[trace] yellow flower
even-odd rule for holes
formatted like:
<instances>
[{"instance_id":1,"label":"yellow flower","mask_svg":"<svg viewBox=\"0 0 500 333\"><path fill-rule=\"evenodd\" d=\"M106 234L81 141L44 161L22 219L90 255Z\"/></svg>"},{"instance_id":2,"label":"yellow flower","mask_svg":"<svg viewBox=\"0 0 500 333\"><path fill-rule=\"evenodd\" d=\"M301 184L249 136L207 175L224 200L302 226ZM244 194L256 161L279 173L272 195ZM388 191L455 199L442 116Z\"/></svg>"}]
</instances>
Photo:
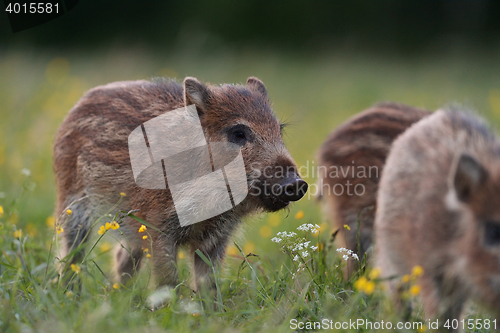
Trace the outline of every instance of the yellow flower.
<instances>
[{"instance_id":1,"label":"yellow flower","mask_svg":"<svg viewBox=\"0 0 500 333\"><path fill-rule=\"evenodd\" d=\"M376 267L374 268L373 268L369 274L369 278L373 280L379 278L381 273L381 269L377 267Z\"/></svg>"},{"instance_id":2,"label":"yellow flower","mask_svg":"<svg viewBox=\"0 0 500 333\"><path fill-rule=\"evenodd\" d=\"M71 209L67 209L69 210L66 210L67 215L71 215L72 214L72 210Z\"/></svg>"},{"instance_id":3,"label":"yellow flower","mask_svg":"<svg viewBox=\"0 0 500 333\"><path fill-rule=\"evenodd\" d=\"M100 247L101 252L106 252L110 250L111 249L111 245L110 244L106 242L103 242L101 243L99 249Z\"/></svg>"},{"instance_id":4,"label":"yellow flower","mask_svg":"<svg viewBox=\"0 0 500 333\"><path fill-rule=\"evenodd\" d=\"M147 229L145 225L141 225L141 226L138 231L140 233L145 232Z\"/></svg>"},{"instance_id":5,"label":"yellow flower","mask_svg":"<svg viewBox=\"0 0 500 333\"><path fill-rule=\"evenodd\" d=\"M272 230L269 226L265 225L261 227L259 231L260 236L264 238L269 238L271 235L272 234Z\"/></svg>"},{"instance_id":6,"label":"yellow flower","mask_svg":"<svg viewBox=\"0 0 500 333\"><path fill-rule=\"evenodd\" d=\"M79 274L81 271L81 267L75 264L71 264L71 266L70 266L72 271L73 271L77 274Z\"/></svg>"},{"instance_id":7,"label":"yellow flower","mask_svg":"<svg viewBox=\"0 0 500 333\"><path fill-rule=\"evenodd\" d=\"M281 219L279 215L275 213L276 214L271 214L269 215L268 224L272 226L272 227L276 227L280 225L281 221Z\"/></svg>"},{"instance_id":8,"label":"yellow flower","mask_svg":"<svg viewBox=\"0 0 500 333\"><path fill-rule=\"evenodd\" d=\"M364 291L368 282L369 281L365 278L367 277L362 276L354 283L354 287L355 289L360 291Z\"/></svg>"},{"instance_id":9,"label":"yellow flower","mask_svg":"<svg viewBox=\"0 0 500 333\"><path fill-rule=\"evenodd\" d=\"M106 222L105 225L105 230L107 230L111 229L111 224L108 222Z\"/></svg>"},{"instance_id":10,"label":"yellow flower","mask_svg":"<svg viewBox=\"0 0 500 333\"><path fill-rule=\"evenodd\" d=\"M196 317L200 315L200 314L201 313L197 312L192 314L194 315L192 316Z\"/></svg>"},{"instance_id":11,"label":"yellow flower","mask_svg":"<svg viewBox=\"0 0 500 333\"><path fill-rule=\"evenodd\" d=\"M149 237L146 235L145 234L142 238L144 239L142 240L145 240Z\"/></svg>"},{"instance_id":12,"label":"yellow flower","mask_svg":"<svg viewBox=\"0 0 500 333\"><path fill-rule=\"evenodd\" d=\"M368 281L366 284L364 291L364 293L368 295L372 294L375 288L375 283L372 281Z\"/></svg>"},{"instance_id":13,"label":"yellow flower","mask_svg":"<svg viewBox=\"0 0 500 333\"><path fill-rule=\"evenodd\" d=\"M2 207L0 204L0 217L3 217L4 213L3 205Z\"/></svg>"},{"instance_id":14,"label":"yellow flower","mask_svg":"<svg viewBox=\"0 0 500 333\"><path fill-rule=\"evenodd\" d=\"M227 248L227 254L230 256L235 256L239 254L239 252L237 248L233 245Z\"/></svg>"},{"instance_id":15,"label":"yellow flower","mask_svg":"<svg viewBox=\"0 0 500 333\"><path fill-rule=\"evenodd\" d=\"M413 277L417 277L422 276L424 272L423 268L419 265L417 265L413 267L412 271L412 275Z\"/></svg>"},{"instance_id":16,"label":"yellow flower","mask_svg":"<svg viewBox=\"0 0 500 333\"><path fill-rule=\"evenodd\" d=\"M361 291L368 295L372 294L375 288L375 284L374 282L367 279L366 277L362 276L354 283L354 288L359 291Z\"/></svg>"},{"instance_id":17,"label":"yellow flower","mask_svg":"<svg viewBox=\"0 0 500 333\"><path fill-rule=\"evenodd\" d=\"M47 216L46 223L47 227L52 228L56 225L55 224L56 221L54 216L49 216L48 218Z\"/></svg>"},{"instance_id":18,"label":"yellow flower","mask_svg":"<svg viewBox=\"0 0 500 333\"><path fill-rule=\"evenodd\" d=\"M99 236L100 235L104 235L106 231L105 227L103 226L102 225L98 231Z\"/></svg>"},{"instance_id":19,"label":"yellow flower","mask_svg":"<svg viewBox=\"0 0 500 333\"><path fill-rule=\"evenodd\" d=\"M37 233L37 229L34 225L33 223L28 223L30 224L26 225L25 229L28 235L35 237Z\"/></svg>"},{"instance_id":20,"label":"yellow flower","mask_svg":"<svg viewBox=\"0 0 500 333\"><path fill-rule=\"evenodd\" d=\"M344 229L348 230L352 230L351 229L349 226L350 225L345 224L344 227Z\"/></svg>"},{"instance_id":21,"label":"yellow flower","mask_svg":"<svg viewBox=\"0 0 500 333\"><path fill-rule=\"evenodd\" d=\"M20 228L18 231L17 229L14 233L14 237L17 238L21 238L22 236L22 231Z\"/></svg>"},{"instance_id":22,"label":"yellow flower","mask_svg":"<svg viewBox=\"0 0 500 333\"><path fill-rule=\"evenodd\" d=\"M143 250L145 253L149 252L149 249L148 248L144 248Z\"/></svg>"},{"instance_id":23,"label":"yellow flower","mask_svg":"<svg viewBox=\"0 0 500 333\"><path fill-rule=\"evenodd\" d=\"M185 254L184 251L179 251L178 256L179 259L184 259L185 258Z\"/></svg>"},{"instance_id":24,"label":"yellow flower","mask_svg":"<svg viewBox=\"0 0 500 333\"><path fill-rule=\"evenodd\" d=\"M407 283L409 282L411 278L410 275L407 274L402 277L402 281L403 283Z\"/></svg>"},{"instance_id":25,"label":"yellow flower","mask_svg":"<svg viewBox=\"0 0 500 333\"><path fill-rule=\"evenodd\" d=\"M126 193L122 192L121 191L120 196L125 197L126 195Z\"/></svg>"},{"instance_id":26,"label":"yellow flower","mask_svg":"<svg viewBox=\"0 0 500 333\"><path fill-rule=\"evenodd\" d=\"M250 242L248 242L244 245L243 249L244 253L253 253L255 251L255 247L254 243Z\"/></svg>"},{"instance_id":27,"label":"yellow flower","mask_svg":"<svg viewBox=\"0 0 500 333\"><path fill-rule=\"evenodd\" d=\"M117 290L120 289L120 285L118 283L114 283L116 284L113 284L113 288Z\"/></svg>"},{"instance_id":28,"label":"yellow flower","mask_svg":"<svg viewBox=\"0 0 500 333\"><path fill-rule=\"evenodd\" d=\"M116 230L120 228L120 226L116 221L112 221L110 225L111 229Z\"/></svg>"},{"instance_id":29,"label":"yellow flower","mask_svg":"<svg viewBox=\"0 0 500 333\"><path fill-rule=\"evenodd\" d=\"M295 216L296 219L302 219L304 216L304 212L301 210L297 212Z\"/></svg>"},{"instance_id":30,"label":"yellow flower","mask_svg":"<svg viewBox=\"0 0 500 333\"><path fill-rule=\"evenodd\" d=\"M59 234L63 232L65 230L60 226L59 225L56 229L57 234Z\"/></svg>"},{"instance_id":31,"label":"yellow flower","mask_svg":"<svg viewBox=\"0 0 500 333\"><path fill-rule=\"evenodd\" d=\"M416 296L419 295L420 291L420 286L418 285L414 285L410 287L409 291L412 296Z\"/></svg>"},{"instance_id":32,"label":"yellow flower","mask_svg":"<svg viewBox=\"0 0 500 333\"><path fill-rule=\"evenodd\" d=\"M151 254L148 253L146 256L146 258L151 258Z\"/></svg>"},{"instance_id":33,"label":"yellow flower","mask_svg":"<svg viewBox=\"0 0 500 333\"><path fill-rule=\"evenodd\" d=\"M423 326L419 328L418 327L417 332L425 332L427 329L426 325L422 325Z\"/></svg>"}]
</instances>

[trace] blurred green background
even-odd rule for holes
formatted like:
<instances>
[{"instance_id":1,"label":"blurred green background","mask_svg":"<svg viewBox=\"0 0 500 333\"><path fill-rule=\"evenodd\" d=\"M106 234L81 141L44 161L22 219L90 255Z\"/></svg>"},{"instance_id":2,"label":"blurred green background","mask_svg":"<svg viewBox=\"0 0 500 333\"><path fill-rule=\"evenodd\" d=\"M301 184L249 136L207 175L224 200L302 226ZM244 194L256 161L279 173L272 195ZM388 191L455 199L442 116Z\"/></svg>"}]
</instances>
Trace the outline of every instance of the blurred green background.
<instances>
[{"instance_id":1,"label":"blurred green background","mask_svg":"<svg viewBox=\"0 0 500 333\"><path fill-rule=\"evenodd\" d=\"M7 208L11 220L33 237L47 237L53 232L46 225L53 211L55 195L52 165L52 145L56 130L69 110L88 89L108 82L167 76L181 81L187 75L212 83L244 83L249 76L257 76L265 82L278 117L291 123L286 132L286 144L299 165L314 165L317 148L331 130L354 114L379 101L390 100L434 110L450 102L464 103L476 109L495 124L500 118L500 3L493 1L385 1L277 2L253 1L238 2L174 1L81 1L70 13L43 25L16 33L11 32L5 12L0 13L0 205ZM278 260L280 253L270 240L278 231L289 230L304 222L318 223L328 230L320 209L311 197L306 197L287 211L250 218L243 236L238 237L246 252L265 253L273 260ZM36 188L24 196L17 207L10 204L20 195L25 176L23 169L29 169ZM310 174L306 181L313 183L316 175Z\"/></svg>"}]
</instances>

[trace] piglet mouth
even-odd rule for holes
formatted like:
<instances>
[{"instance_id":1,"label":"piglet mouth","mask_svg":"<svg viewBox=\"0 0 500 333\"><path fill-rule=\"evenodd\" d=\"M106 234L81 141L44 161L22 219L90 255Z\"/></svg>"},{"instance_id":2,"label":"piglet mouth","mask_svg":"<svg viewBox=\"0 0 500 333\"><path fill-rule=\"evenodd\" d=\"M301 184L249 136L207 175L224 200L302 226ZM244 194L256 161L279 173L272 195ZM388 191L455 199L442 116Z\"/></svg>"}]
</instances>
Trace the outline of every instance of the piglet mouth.
<instances>
[{"instance_id":1,"label":"piglet mouth","mask_svg":"<svg viewBox=\"0 0 500 333\"><path fill-rule=\"evenodd\" d=\"M309 185L295 174L271 185L265 181L261 183L260 189L261 191L259 196L264 207L268 211L272 212L277 211L286 207L293 201L299 201L306 193Z\"/></svg>"},{"instance_id":2,"label":"piglet mouth","mask_svg":"<svg viewBox=\"0 0 500 333\"><path fill-rule=\"evenodd\" d=\"M261 198L261 200L263 204L265 210L269 212L275 212L285 208L290 205L290 201L285 201L275 196L271 195L265 198Z\"/></svg>"}]
</instances>

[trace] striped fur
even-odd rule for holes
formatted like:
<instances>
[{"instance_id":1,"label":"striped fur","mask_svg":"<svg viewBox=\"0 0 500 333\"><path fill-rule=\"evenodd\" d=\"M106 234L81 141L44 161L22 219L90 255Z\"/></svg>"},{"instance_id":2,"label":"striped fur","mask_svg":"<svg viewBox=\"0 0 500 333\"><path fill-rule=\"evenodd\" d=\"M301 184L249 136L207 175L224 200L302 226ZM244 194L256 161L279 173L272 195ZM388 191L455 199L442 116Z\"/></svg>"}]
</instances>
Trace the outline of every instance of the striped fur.
<instances>
[{"instance_id":1,"label":"striped fur","mask_svg":"<svg viewBox=\"0 0 500 333\"><path fill-rule=\"evenodd\" d=\"M411 125L429 114L428 111L396 103L385 102L377 104L353 117L333 131L321 146L318 156L319 164L319 186L321 190L320 197L324 204L327 215L335 229L339 229L339 233L336 238L341 245L355 251L361 259L372 245L373 224L376 208L376 194L380 176L393 141ZM357 196L353 190L357 185L357 193L361 194L360 188L364 188L364 194ZM344 172L332 173L331 171L342 167ZM344 225L348 225L352 230L344 230ZM360 237L357 242L358 222ZM348 195L348 188L351 188L352 195ZM358 250L358 241L361 246ZM355 173L351 173L354 167ZM344 191L340 195L342 187Z\"/></svg>"}]
</instances>

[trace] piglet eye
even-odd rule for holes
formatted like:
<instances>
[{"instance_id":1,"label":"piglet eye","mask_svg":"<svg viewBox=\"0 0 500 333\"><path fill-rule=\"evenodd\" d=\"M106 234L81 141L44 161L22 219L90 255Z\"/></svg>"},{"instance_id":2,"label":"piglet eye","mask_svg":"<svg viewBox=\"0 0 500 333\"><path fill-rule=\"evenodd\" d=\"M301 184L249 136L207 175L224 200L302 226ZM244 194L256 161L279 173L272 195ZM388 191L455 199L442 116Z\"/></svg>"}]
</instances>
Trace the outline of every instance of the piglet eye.
<instances>
[{"instance_id":1,"label":"piglet eye","mask_svg":"<svg viewBox=\"0 0 500 333\"><path fill-rule=\"evenodd\" d=\"M238 139L246 139L245 133L242 131L237 131L233 133L234 137Z\"/></svg>"},{"instance_id":2,"label":"piglet eye","mask_svg":"<svg viewBox=\"0 0 500 333\"><path fill-rule=\"evenodd\" d=\"M486 222L485 225L485 230L484 239L485 245L490 246L496 246L500 245L500 225L499 223L491 222Z\"/></svg>"},{"instance_id":3,"label":"piglet eye","mask_svg":"<svg viewBox=\"0 0 500 333\"><path fill-rule=\"evenodd\" d=\"M237 144L241 146L246 145L247 141L251 141L251 131L248 127L248 126L241 124L240 124L228 129L227 133L228 135L228 141Z\"/></svg>"}]
</instances>

